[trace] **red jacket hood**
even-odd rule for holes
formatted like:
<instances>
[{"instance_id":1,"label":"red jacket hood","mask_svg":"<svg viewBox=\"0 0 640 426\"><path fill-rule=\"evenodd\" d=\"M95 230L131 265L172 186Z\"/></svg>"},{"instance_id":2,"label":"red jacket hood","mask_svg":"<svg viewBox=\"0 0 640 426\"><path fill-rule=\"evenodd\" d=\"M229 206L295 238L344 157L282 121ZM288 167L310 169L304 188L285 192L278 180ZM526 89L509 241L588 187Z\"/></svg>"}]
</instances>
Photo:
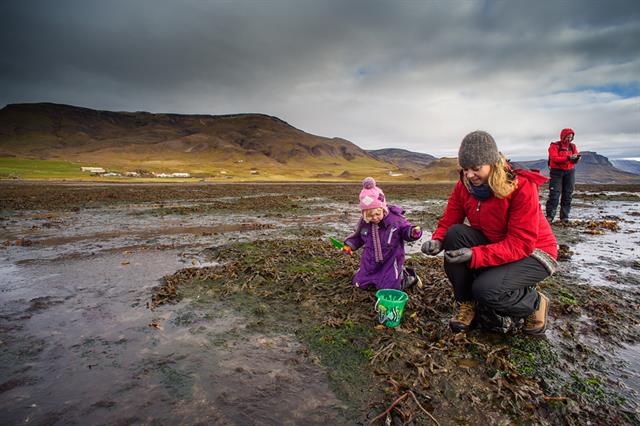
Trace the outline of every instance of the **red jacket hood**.
<instances>
[{"instance_id":1,"label":"red jacket hood","mask_svg":"<svg viewBox=\"0 0 640 426\"><path fill-rule=\"evenodd\" d=\"M571 134L575 136L573 129L569 128L563 128L560 134L560 141L563 142L564 142L565 137Z\"/></svg>"},{"instance_id":2,"label":"red jacket hood","mask_svg":"<svg viewBox=\"0 0 640 426\"><path fill-rule=\"evenodd\" d=\"M537 171L525 170L514 170L517 175L525 177L527 179L538 186L540 186L549 180L549 179L538 172Z\"/></svg>"}]
</instances>

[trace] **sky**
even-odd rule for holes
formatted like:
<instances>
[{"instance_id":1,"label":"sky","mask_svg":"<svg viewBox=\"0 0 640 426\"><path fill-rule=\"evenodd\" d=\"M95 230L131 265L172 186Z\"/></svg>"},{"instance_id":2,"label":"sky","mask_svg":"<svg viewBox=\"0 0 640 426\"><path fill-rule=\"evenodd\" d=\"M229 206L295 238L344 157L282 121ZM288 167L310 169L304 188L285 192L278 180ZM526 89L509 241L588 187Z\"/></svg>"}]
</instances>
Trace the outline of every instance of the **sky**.
<instances>
[{"instance_id":1,"label":"sky","mask_svg":"<svg viewBox=\"0 0 640 426\"><path fill-rule=\"evenodd\" d=\"M478 129L491 132L504 155L517 160L545 158L549 143L558 139L561 128L572 127L579 151L595 151L610 158L640 158L640 0L513 0L493 1L453 0L328 0L181 0L38 1L4 0L0 4L0 108L9 103L54 102L105 110L210 114L261 113L276 116L301 130L322 136L345 138L365 149L399 148L441 156L455 156L463 135Z\"/></svg>"}]
</instances>

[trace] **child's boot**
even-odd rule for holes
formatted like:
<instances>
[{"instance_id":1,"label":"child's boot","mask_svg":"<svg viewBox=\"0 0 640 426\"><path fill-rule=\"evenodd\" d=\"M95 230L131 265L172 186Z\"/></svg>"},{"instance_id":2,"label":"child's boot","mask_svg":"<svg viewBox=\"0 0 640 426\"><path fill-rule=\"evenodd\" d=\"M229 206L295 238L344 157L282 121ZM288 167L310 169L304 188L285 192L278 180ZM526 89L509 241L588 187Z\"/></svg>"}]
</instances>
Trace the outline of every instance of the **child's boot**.
<instances>
[{"instance_id":1,"label":"child's boot","mask_svg":"<svg viewBox=\"0 0 640 426\"><path fill-rule=\"evenodd\" d=\"M418 288L422 288L423 286L422 280L420 278L415 272L413 268L406 267L403 271L403 279L401 283L401 290L406 290L412 287L417 285Z\"/></svg>"},{"instance_id":2,"label":"child's boot","mask_svg":"<svg viewBox=\"0 0 640 426\"><path fill-rule=\"evenodd\" d=\"M476 305L475 301L467 301L465 302L456 302L454 314L450 320L450 327L454 332L458 332L465 331L469 330L475 318L476 314Z\"/></svg>"}]
</instances>

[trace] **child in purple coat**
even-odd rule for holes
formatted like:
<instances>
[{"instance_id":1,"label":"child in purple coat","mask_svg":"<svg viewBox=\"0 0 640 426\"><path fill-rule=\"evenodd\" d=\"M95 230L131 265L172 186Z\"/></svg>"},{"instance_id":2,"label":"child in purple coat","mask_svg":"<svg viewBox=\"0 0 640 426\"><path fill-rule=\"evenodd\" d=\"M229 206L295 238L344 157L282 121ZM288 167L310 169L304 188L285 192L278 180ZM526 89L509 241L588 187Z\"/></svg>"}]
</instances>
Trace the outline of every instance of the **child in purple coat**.
<instances>
[{"instance_id":1,"label":"child in purple coat","mask_svg":"<svg viewBox=\"0 0 640 426\"><path fill-rule=\"evenodd\" d=\"M416 284L421 284L420 280L411 268L404 268L405 251L404 246L404 241L414 241L420 239L422 232L419 226L414 226L403 216L404 210L398 206L387 205L383 191L376 186L375 180L371 177L367 177L363 182L363 188L359 196L359 203L362 214L354 233L343 242L352 250L356 250L364 245L364 251L361 257L360 266L352 280L356 287L368 289L396 289L403 290Z\"/></svg>"}]
</instances>

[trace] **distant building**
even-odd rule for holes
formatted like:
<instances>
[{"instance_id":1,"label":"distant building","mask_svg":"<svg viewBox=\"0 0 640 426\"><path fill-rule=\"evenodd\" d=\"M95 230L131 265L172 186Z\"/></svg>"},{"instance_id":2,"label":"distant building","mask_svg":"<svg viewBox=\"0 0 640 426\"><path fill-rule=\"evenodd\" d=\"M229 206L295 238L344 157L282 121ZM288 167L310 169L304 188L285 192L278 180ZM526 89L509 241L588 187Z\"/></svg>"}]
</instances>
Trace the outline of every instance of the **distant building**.
<instances>
[{"instance_id":1,"label":"distant building","mask_svg":"<svg viewBox=\"0 0 640 426\"><path fill-rule=\"evenodd\" d=\"M108 177L121 176L121 174L116 172L106 172L108 173L103 173L102 176Z\"/></svg>"},{"instance_id":2,"label":"distant building","mask_svg":"<svg viewBox=\"0 0 640 426\"><path fill-rule=\"evenodd\" d=\"M252 175L257 175L260 173L256 170L251 170L250 173Z\"/></svg>"},{"instance_id":3,"label":"distant building","mask_svg":"<svg viewBox=\"0 0 640 426\"><path fill-rule=\"evenodd\" d=\"M187 178L191 176L190 173L182 172L177 172L173 173L153 173L153 176L159 178Z\"/></svg>"},{"instance_id":4,"label":"distant building","mask_svg":"<svg viewBox=\"0 0 640 426\"><path fill-rule=\"evenodd\" d=\"M389 170L388 175L393 177L402 176L402 173L398 173L390 171Z\"/></svg>"},{"instance_id":5,"label":"distant building","mask_svg":"<svg viewBox=\"0 0 640 426\"><path fill-rule=\"evenodd\" d=\"M141 175L137 172L133 171L131 172L126 172L125 175L129 177L137 177Z\"/></svg>"},{"instance_id":6,"label":"distant building","mask_svg":"<svg viewBox=\"0 0 640 426\"><path fill-rule=\"evenodd\" d=\"M100 167L81 167L81 171L83 172L98 173L104 173L106 172L104 168Z\"/></svg>"}]
</instances>

